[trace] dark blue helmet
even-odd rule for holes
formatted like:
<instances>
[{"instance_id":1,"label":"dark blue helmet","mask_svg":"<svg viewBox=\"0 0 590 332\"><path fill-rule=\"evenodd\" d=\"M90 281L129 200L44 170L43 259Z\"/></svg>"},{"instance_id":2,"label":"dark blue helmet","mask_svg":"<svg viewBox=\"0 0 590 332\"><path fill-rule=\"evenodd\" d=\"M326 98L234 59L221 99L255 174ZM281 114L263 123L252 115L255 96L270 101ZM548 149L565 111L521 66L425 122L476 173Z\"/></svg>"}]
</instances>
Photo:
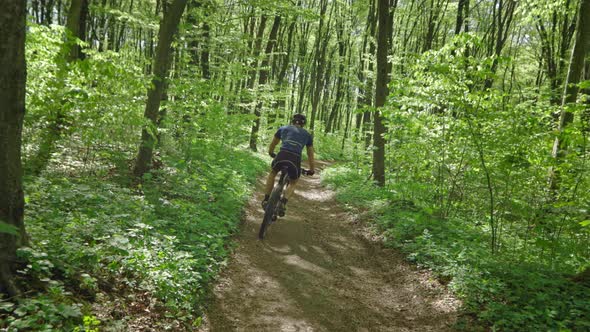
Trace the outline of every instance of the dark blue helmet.
<instances>
[{"instance_id":1,"label":"dark blue helmet","mask_svg":"<svg viewBox=\"0 0 590 332\"><path fill-rule=\"evenodd\" d=\"M300 125L302 126L306 124L306 119L305 115L301 114L296 114L292 117L292 121L290 121L294 124Z\"/></svg>"}]
</instances>

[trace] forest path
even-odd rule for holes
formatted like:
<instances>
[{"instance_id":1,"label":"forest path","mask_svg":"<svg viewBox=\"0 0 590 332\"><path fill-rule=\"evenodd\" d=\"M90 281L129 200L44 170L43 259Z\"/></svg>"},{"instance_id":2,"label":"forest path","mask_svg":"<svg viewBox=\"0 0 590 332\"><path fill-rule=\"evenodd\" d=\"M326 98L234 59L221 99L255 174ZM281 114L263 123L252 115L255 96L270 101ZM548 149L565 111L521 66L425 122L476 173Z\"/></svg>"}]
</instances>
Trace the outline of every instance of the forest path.
<instances>
[{"instance_id":1,"label":"forest path","mask_svg":"<svg viewBox=\"0 0 590 332\"><path fill-rule=\"evenodd\" d=\"M205 329L209 331L450 331L457 315L457 302L436 282L406 262L401 254L384 248L356 234L350 216L335 201L334 192L322 186L317 175L313 177L302 177L288 206L286 215L271 226L264 241L258 240L257 235L263 213L260 204L262 181L246 208L245 221L237 238L237 247L215 288L212 302L207 311Z\"/></svg>"}]
</instances>

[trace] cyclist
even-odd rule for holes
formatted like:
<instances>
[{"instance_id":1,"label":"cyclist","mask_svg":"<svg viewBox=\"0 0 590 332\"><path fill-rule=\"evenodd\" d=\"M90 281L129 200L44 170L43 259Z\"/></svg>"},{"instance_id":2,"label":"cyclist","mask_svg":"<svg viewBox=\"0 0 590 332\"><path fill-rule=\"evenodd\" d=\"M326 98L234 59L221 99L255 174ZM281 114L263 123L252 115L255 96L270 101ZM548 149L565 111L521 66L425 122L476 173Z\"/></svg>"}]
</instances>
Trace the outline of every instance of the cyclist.
<instances>
[{"instance_id":1,"label":"cyclist","mask_svg":"<svg viewBox=\"0 0 590 332\"><path fill-rule=\"evenodd\" d=\"M298 180L301 174L301 154L304 146L307 147L307 152L310 170L307 175L312 175L315 173L313 141L313 137L302 127L306 124L306 117L301 114L295 114L292 118L291 125L283 126L279 128L275 134L273 139L269 146L269 155L274 158L271 164L271 171L267 178L265 189L265 195L262 204L263 208L265 208L273 188L276 176L283 166L288 166L288 175L290 179L289 185L286 189L279 208L279 216L284 216L287 202L293 193ZM280 150L278 154L274 153L275 147L282 141Z\"/></svg>"}]
</instances>

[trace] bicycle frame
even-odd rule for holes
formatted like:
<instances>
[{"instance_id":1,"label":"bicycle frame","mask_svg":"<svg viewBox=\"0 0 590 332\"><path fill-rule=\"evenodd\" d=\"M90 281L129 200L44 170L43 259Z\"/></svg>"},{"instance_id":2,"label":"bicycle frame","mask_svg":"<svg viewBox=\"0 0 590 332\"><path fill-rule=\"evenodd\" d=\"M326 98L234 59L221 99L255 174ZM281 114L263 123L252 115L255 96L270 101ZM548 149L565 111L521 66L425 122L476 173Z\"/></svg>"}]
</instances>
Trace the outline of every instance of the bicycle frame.
<instances>
[{"instance_id":1,"label":"bicycle frame","mask_svg":"<svg viewBox=\"0 0 590 332\"><path fill-rule=\"evenodd\" d=\"M279 181L274 187L268 200L263 219L259 232L259 239L264 239L265 234L268 227L277 219L278 211L282 195L284 190L290 183L290 179L288 175L288 166L281 167ZM301 169L301 174L308 175L308 171L304 169Z\"/></svg>"},{"instance_id":2,"label":"bicycle frame","mask_svg":"<svg viewBox=\"0 0 590 332\"><path fill-rule=\"evenodd\" d=\"M259 237L262 241L268 227L277 219L278 209L280 202L281 197L285 188L289 185L290 179L288 175L288 167L281 168L279 181L274 187L269 198L267 205L265 209L265 214L259 232Z\"/></svg>"}]
</instances>

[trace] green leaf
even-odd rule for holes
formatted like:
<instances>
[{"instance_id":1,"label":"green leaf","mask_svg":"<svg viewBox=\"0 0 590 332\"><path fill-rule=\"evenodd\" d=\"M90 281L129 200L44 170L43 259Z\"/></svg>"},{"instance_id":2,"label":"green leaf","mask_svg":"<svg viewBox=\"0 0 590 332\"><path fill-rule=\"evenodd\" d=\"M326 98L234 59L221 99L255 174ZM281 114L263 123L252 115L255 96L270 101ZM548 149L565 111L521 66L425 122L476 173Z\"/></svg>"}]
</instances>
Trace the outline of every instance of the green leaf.
<instances>
[{"instance_id":1,"label":"green leaf","mask_svg":"<svg viewBox=\"0 0 590 332\"><path fill-rule=\"evenodd\" d=\"M579 223L579 224L584 227L586 227L590 225L590 220L585 220Z\"/></svg>"},{"instance_id":2,"label":"green leaf","mask_svg":"<svg viewBox=\"0 0 590 332\"><path fill-rule=\"evenodd\" d=\"M18 233L18 228L12 225L2 222L0 222L0 233L4 233L14 235L16 236Z\"/></svg>"},{"instance_id":3,"label":"green leaf","mask_svg":"<svg viewBox=\"0 0 590 332\"><path fill-rule=\"evenodd\" d=\"M8 312L12 310L15 306L15 304L10 302L0 301L0 311L4 311Z\"/></svg>"},{"instance_id":4,"label":"green leaf","mask_svg":"<svg viewBox=\"0 0 590 332\"><path fill-rule=\"evenodd\" d=\"M57 307L59 314L63 316L65 318L72 318L79 317L81 316L81 312L79 308L67 305L60 304Z\"/></svg>"}]
</instances>

